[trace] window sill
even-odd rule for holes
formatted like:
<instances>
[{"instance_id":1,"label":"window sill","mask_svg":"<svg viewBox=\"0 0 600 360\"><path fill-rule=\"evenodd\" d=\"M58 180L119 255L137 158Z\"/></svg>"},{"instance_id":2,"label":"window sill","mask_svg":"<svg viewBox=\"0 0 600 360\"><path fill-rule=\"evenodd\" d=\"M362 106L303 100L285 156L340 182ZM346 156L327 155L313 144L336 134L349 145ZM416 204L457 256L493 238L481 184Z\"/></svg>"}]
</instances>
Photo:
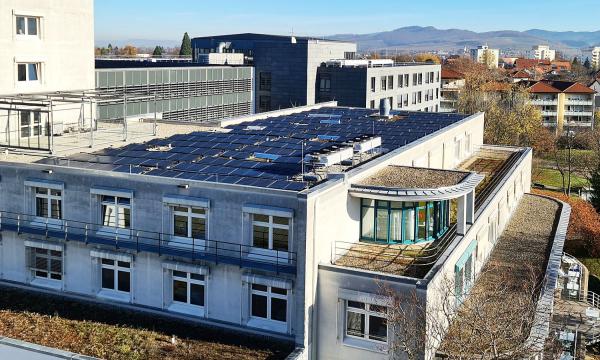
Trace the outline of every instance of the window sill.
<instances>
[{"instance_id":1,"label":"window sill","mask_svg":"<svg viewBox=\"0 0 600 360\"><path fill-rule=\"evenodd\" d=\"M343 341L343 345L349 347L368 351L378 353L386 353L389 351L388 344L369 340L349 337L344 337Z\"/></svg>"},{"instance_id":2,"label":"window sill","mask_svg":"<svg viewBox=\"0 0 600 360\"><path fill-rule=\"evenodd\" d=\"M287 333L287 327L288 329L287 323L259 318L253 317L247 322L247 326L250 327L257 328L274 332L281 333Z\"/></svg>"},{"instance_id":3,"label":"window sill","mask_svg":"<svg viewBox=\"0 0 600 360\"><path fill-rule=\"evenodd\" d=\"M104 299L114 301L123 302L127 302L127 303L131 302L131 295L130 293L126 293L114 290L103 289L98 292L97 296Z\"/></svg>"},{"instance_id":4,"label":"window sill","mask_svg":"<svg viewBox=\"0 0 600 360\"><path fill-rule=\"evenodd\" d=\"M289 252L273 250L253 247L248 251L247 257L250 259L266 262L286 264L290 262L290 256Z\"/></svg>"},{"instance_id":5,"label":"window sill","mask_svg":"<svg viewBox=\"0 0 600 360\"><path fill-rule=\"evenodd\" d=\"M62 290L62 281L58 280L49 279L41 278L35 278L30 282L30 286L31 285L38 287L46 288L56 290Z\"/></svg>"},{"instance_id":6,"label":"window sill","mask_svg":"<svg viewBox=\"0 0 600 360\"><path fill-rule=\"evenodd\" d=\"M196 317L205 317L205 308L199 306L188 304L174 302L169 306L167 308L168 311L177 313L190 315Z\"/></svg>"}]
</instances>

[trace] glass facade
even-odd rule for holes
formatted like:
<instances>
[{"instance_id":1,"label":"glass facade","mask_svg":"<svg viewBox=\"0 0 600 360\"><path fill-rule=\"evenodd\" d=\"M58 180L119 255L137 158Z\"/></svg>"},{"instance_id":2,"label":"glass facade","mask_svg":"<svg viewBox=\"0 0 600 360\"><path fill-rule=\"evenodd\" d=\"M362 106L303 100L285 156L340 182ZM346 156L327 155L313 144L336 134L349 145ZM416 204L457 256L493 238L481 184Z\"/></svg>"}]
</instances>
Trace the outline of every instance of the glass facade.
<instances>
[{"instance_id":1,"label":"glass facade","mask_svg":"<svg viewBox=\"0 0 600 360\"><path fill-rule=\"evenodd\" d=\"M408 244L436 240L446 232L449 226L449 201L419 202L396 202L366 199L361 199L361 240L395 244Z\"/></svg>"}]
</instances>

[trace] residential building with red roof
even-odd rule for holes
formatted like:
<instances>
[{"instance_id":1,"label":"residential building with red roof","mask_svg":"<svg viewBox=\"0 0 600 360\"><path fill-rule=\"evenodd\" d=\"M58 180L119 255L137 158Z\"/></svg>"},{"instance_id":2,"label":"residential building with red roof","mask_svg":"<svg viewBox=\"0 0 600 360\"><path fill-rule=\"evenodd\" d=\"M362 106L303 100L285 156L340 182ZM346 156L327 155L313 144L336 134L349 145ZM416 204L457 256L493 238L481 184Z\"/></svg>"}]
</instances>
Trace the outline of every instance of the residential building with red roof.
<instances>
[{"instance_id":1,"label":"residential building with red roof","mask_svg":"<svg viewBox=\"0 0 600 360\"><path fill-rule=\"evenodd\" d=\"M465 75L462 73L448 68L442 67L441 74L441 89L440 112L456 112L457 108L459 95L465 84Z\"/></svg>"}]
</instances>

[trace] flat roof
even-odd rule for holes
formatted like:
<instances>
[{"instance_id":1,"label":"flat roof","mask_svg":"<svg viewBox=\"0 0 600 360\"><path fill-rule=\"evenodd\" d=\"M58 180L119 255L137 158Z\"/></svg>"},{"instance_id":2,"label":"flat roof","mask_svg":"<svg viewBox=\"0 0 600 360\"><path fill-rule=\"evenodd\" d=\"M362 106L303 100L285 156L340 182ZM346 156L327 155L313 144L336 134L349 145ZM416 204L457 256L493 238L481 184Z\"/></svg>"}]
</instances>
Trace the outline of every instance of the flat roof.
<instances>
[{"instance_id":1,"label":"flat roof","mask_svg":"<svg viewBox=\"0 0 600 360\"><path fill-rule=\"evenodd\" d=\"M456 114L394 111L393 120L383 120L373 116L378 110L341 107L325 107L287 115L275 116L229 126L218 131L194 131L176 134L163 138L156 138L143 143L135 143L116 148L111 147L71 155L63 158L49 157L36 161L40 163L72 168L91 169L190 180L217 182L293 191L302 191L310 185L302 179L304 156L311 154L328 154L350 146L354 143L375 137L382 137L382 152L389 152L427 136L464 119L468 115ZM304 172L312 170L305 162Z\"/></svg>"},{"instance_id":2,"label":"flat roof","mask_svg":"<svg viewBox=\"0 0 600 360\"><path fill-rule=\"evenodd\" d=\"M380 170L376 173L363 180L359 181L358 185L395 188L408 189L427 189L447 187L456 185L460 183L470 174L469 172L445 170L400 166L390 165Z\"/></svg>"}]
</instances>

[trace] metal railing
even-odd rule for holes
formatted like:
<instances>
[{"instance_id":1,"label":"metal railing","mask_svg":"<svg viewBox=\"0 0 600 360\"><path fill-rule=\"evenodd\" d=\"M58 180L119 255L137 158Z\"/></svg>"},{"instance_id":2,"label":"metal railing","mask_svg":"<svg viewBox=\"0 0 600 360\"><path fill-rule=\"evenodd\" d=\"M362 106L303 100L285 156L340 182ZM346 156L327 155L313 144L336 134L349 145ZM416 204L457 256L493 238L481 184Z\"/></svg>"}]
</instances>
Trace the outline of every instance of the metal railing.
<instances>
[{"instance_id":1,"label":"metal railing","mask_svg":"<svg viewBox=\"0 0 600 360\"><path fill-rule=\"evenodd\" d=\"M71 220L42 218L25 214L4 211L0 211L0 231L13 231L19 234L26 234L35 235L48 239L62 240L66 242L70 241L107 246L117 249L132 250L138 252L149 252L163 255L187 258L191 260L203 260L217 264L221 263L282 273L296 274L296 253L290 251L270 250L238 243L205 239L177 237L171 234L133 229L129 229L110 227Z\"/></svg>"}]
</instances>

